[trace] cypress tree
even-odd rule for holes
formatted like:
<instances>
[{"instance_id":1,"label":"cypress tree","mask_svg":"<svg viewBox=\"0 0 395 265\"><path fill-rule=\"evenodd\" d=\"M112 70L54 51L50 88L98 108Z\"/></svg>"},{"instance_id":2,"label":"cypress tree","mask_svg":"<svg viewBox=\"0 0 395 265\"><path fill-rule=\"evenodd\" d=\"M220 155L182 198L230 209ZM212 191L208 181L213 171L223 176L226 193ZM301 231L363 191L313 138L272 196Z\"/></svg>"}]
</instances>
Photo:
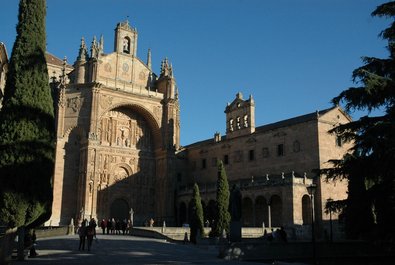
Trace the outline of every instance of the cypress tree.
<instances>
[{"instance_id":1,"label":"cypress tree","mask_svg":"<svg viewBox=\"0 0 395 265\"><path fill-rule=\"evenodd\" d=\"M35 226L41 224L48 219L51 213L52 197L51 179L54 171L54 145L55 133L53 103L49 83L47 67L45 59L46 43L45 18L46 14L46 0L20 0L19 5L19 10L16 39L12 50L4 93L3 106L0 112L0 180L2 184L0 190L0 196L1 222L5 224L12 223L16 226Z\"/></svg>"},{"instance_id":2,"label":"cypress tree","mask_svg":"<svg viewBox=\"0 0 395 265\"><path fill-rule=\"evenodd\" d=\"M378 238L385 239L395 239L395 136L395 12L395 2L388 2L377 7L371 16L386 17L392 19L391 25L380 34L382 38L388 40L389 57L384 59L372 57L363 57L363 65L353 71L353 80L358 86L349 88L341 93L331 101L335 104L345 103L346 111L363 110L369 111L367 115L350 123L338 126L333 131L345 141L350 141L354 143L352 149L341 160L333 161L334 168L324 171L330 177L349 179L349 191L346 203L345 213L347 234L352 238L359 238L368 229L372 227L371 223L376 223L380 233ZM382 115L370 116L371 110L382 110ZM365 219L366 225L360 222Z\"/></svg>"},{"instance_id":3,"label":"cypress tree","mask_svg":"<svg viewBox=\"0 0 395 265\"><path fill-rule=\"evenodd\" d=\"M192 206L191 227L191 233L190 238L191 242L196 243L196 238L199 230L200 236L204 236L204 229L203 212L203 208L202 206L200 192L198 186L196 182L193 189Z\"/></svg>"},{"instance_id":4,"label":"cypress tree","mask_svg":"<svg viewBox=\"0 0 395 265\"><path fill-rule=\"evenodd\" d=\"M217 205L216 218L212 233L213 236L218 236L222 235L223 231L229 232L230 220L230 214L228 210L229 208L229 197L230 195L229 186L225 169L222 161L219 161L218 166L218 171L217 188L216 199Z\"/></svg>"}]
</instances>

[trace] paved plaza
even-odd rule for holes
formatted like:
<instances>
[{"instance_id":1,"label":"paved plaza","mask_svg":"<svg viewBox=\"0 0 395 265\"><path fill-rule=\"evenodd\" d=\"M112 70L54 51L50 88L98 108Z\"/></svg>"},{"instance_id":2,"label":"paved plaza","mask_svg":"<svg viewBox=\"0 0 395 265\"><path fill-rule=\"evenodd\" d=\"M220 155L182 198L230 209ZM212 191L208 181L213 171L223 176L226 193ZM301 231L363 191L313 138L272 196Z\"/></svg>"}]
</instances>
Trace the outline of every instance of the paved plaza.
<instances>
[{"instance_id":1,"label":"paved plaza","mask_svg":"<svg viewBox=\"0 0 395 265\"><path fill-rule=\"evenodd\" d=\"M189 244L171 243L161 239L144 238L131 236L117 235L104 235L98 234L98 241L93 243L91 251L78 251L79 239L77 235L71 236L66 236L38 239L36 249L39 256L33 258L29 258L28 261L14 261L13 264L27 264L31 265L38 264L82 264L86 265L93 264L97 265L102 264L112 265L131 264L231 264L247 264L263 264L237 261L228 261L217 258L218 250L216 246L197 246Z\"/></svg>"}]
</instances>

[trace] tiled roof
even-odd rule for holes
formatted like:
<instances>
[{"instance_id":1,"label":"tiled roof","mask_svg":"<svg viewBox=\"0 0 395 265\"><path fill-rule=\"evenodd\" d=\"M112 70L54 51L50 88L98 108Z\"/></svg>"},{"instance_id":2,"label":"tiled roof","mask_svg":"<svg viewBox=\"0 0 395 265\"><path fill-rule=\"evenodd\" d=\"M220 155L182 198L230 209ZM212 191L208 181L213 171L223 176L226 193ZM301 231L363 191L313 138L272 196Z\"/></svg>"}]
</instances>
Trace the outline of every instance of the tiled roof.
<instances>
[{"instance_id":1,"label":"tiled roof","mask_svg":"<svg viewBox=\"0 0 395 265\"><path fill-rule=\"evenodd\" d=\"M255 131L258 132L262 132L289 126L301 123L306 122L317 119L317 117L323 115L337 107L333 107L320 111L318 111L304 115L281 121L257 127Z\"/></svg>"},{"instance_id":2,"label":"tiled roof","mask_svg":"<svg viewBox=\"0 0 395 265\"><path fill-rule=\"evenodd\" d=\"M46 62L49 64L51 64L61 67L63 66L63 60L55 56L50 53L46 52L45 54ZM71 65L67 64L66 67L72 67Z\"/></svg>"},{"instance_id":3,"label":"tiled roof","mask_svg":"<svg viewBox=\"0 0 395 265\"><path fill-rule=\"evenodd\" d=\"M257 127L256 128L255 133L260 133L284 127L295 125L301 123L306 122L317 119L317 116L319 116L323 115L332 110L336 108L337 107L333 107L320 111L313 112L305 115L299 116L274 123L269 124ZM214 144L215 143L213 138L186 145L188 146L185 147L191 147L201 145L210 144ZM220 141L222 141L226 140L226 136L222 136Z\"/></svg>"}]
</instances>

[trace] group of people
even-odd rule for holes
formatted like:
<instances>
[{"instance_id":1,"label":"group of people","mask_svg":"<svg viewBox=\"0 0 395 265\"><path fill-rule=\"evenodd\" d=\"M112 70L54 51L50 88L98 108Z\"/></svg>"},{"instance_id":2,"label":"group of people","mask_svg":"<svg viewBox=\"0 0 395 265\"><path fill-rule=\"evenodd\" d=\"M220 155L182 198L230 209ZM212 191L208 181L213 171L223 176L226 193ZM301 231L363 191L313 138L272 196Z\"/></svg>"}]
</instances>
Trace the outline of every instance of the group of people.
<instances>
[{"instance_id":1,"label":"group of people","mask_svg":"<svg viewBox=\"0 0 395 265\"><path fill-rule=\"evenodd\" d=\"M271 232L272 233L267 233L266 229L264 232L263 238L268 241L270 242L274 241L275 242L287 242L287 235L285 230L284 227L281 226L280 229L274 230L273 228Z\"/></svg>"},{"instance_id":2,"label":"group of people","mask_svg":"<svg viewBox=\"0 0 395 265\"><path fill-rule=\"evenodd\" d=\"M96 236L96 228L97 224L94 218L91 218L89 223L87 219L82 220L81 224L79 224L78 229L78 233L80 241L79 242L79 250L85 250L85 243L87 240L87 248L89 252L91 249L93 240Z\"/></svg>"},{"instance_id":3,"label":"group of people","mask_svg":"<svg viewBox=\"0 0 395 265\"><path fill-rule=\"evenodd\" d=\"M123 219L125 220L118 220L120 219L115 220L114 218L108 219L103 219L100 224L101 229L103 234L120 234L122 233L123 235L127 234L127 235L131 233L131 228L132 230L133 225L130 219L129 220Z\"/></svg>"}]
</instances>

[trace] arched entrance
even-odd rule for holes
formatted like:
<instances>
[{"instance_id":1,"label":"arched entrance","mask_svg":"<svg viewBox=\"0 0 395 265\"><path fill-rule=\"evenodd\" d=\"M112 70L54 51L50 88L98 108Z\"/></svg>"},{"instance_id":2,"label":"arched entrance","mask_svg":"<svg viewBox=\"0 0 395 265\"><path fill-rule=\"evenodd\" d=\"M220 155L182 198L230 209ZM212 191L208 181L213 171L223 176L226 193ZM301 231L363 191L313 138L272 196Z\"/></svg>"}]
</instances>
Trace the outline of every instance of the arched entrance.
<instances>
[{"instance_id":1,"label":"arched entrance","mask_svg":"<svg viewBox=\"0 0 395 265\"><path fill-rule=\"evenodd\" d=\"M115 220L119 219L120 220L129 219L129 207L127 202L123 199L117 199L112 202L110 210L111 218L114 218Z\"/></svg>"},{"instance_id":2,"label":"arched entrance","mask_svg":"<svg viewBox=\"0 0 395 265\"><path fill-rule=\"evenodd\" d=\"M258 226L265 226L265 227L269 225L268 218L268 207L266 199L262 196L258 196L255 201L255 225Z\"/></svg>"},{"instance_id":3,"label":"arched entrance","mask_svg":"<svg viewBox=\"0 0 395 265\"><path fill-rule=\"evenodd\" d=\"M302 215L303 225L307 225L311 224L311 219L312 221L311 214L311 200L309 196L308 195L304 195L302 198Z\"/></svg>"},{"instance_id":4,"label":"arched entrance","mask_svg":"<svg viewBox=\"0 0 395 265\"><path fill-rule=\"evenodd\" d=\"M253 204L251 199L247 197L244 197L242 201L242 218L243 226L250 227L254 226L253 219Z\"/></svg>"},{"instance_id":5,"label":"arched entrance","mask_svg":"<svg viewBox=\"0 0 395 265\"><path fill-rule=\"evenodd\" d=\"M277 195L273 195L271 199L271 209L272 223L271 221L272 227L278 227L283 225L282 208L282 202L281 198Z\"/></svg>"}]
</instances>

